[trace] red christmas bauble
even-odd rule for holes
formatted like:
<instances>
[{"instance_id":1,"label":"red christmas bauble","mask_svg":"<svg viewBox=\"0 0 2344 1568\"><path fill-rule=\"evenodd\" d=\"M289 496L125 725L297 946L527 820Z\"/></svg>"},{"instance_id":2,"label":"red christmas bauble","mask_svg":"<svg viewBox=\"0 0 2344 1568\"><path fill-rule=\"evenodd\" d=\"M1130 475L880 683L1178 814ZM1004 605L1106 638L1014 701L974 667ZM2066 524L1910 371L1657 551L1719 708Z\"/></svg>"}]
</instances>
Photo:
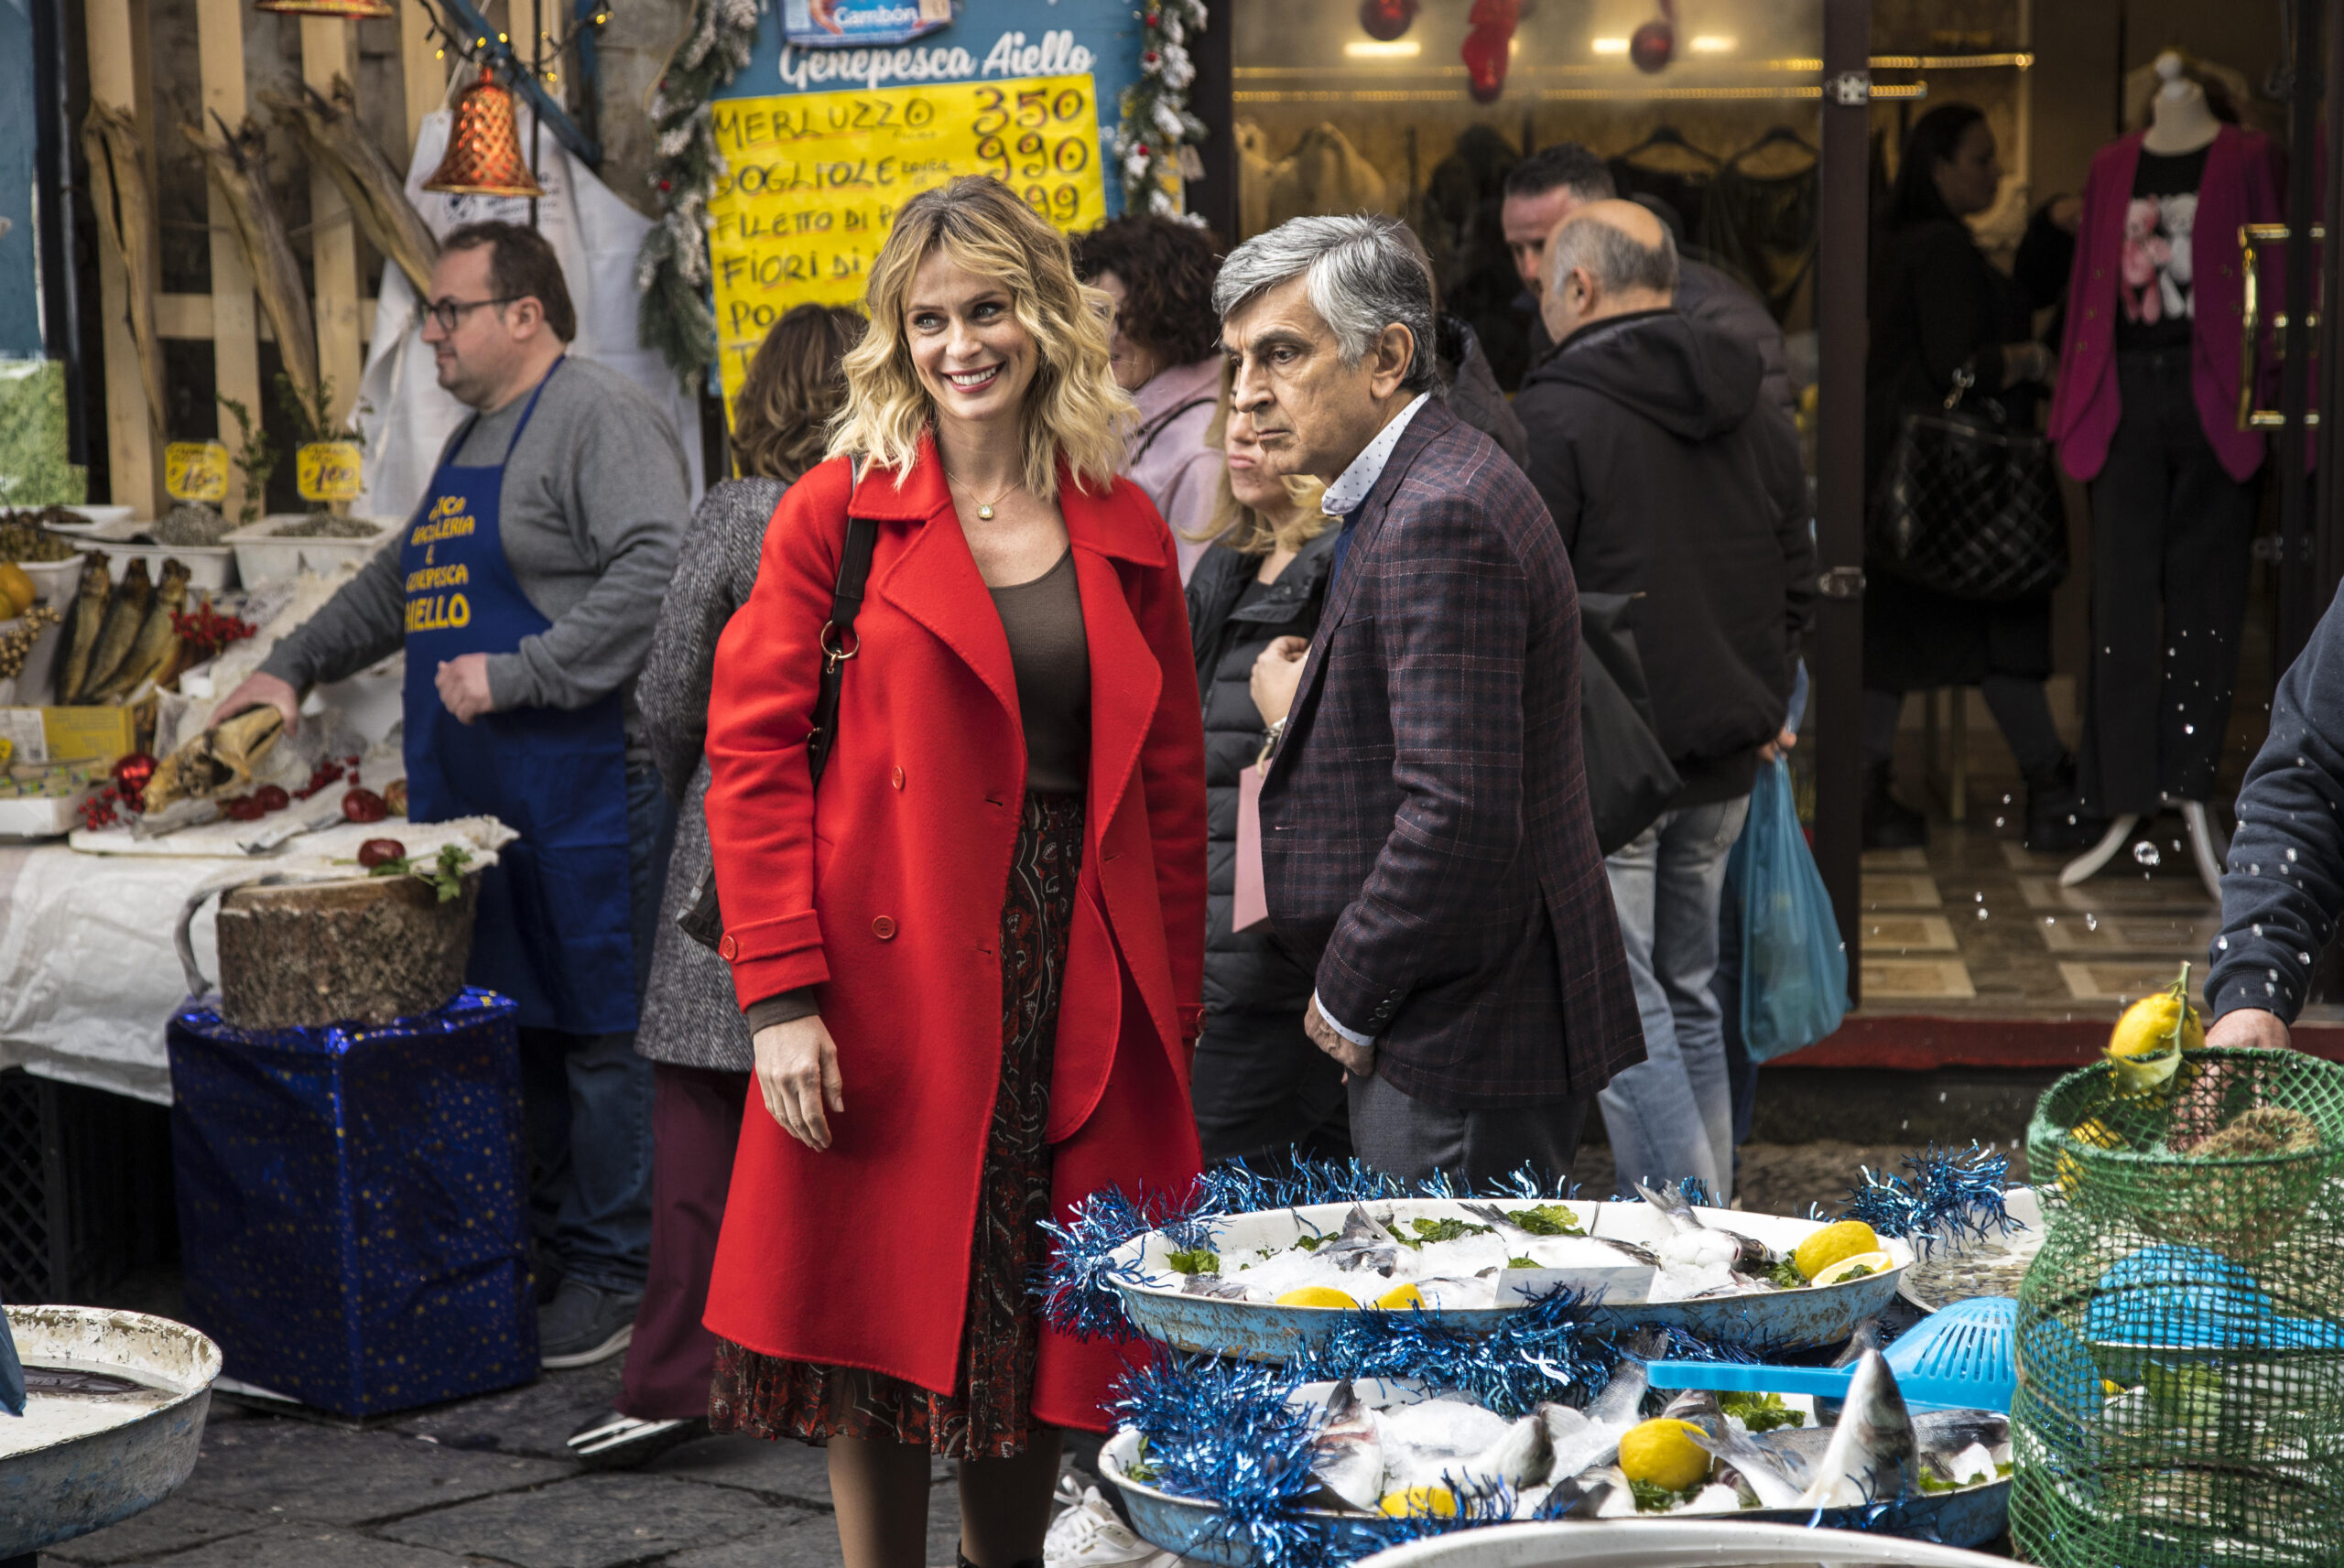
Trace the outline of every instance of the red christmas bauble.
<instances>
[{"instance_id":1,"label":"red christmas bauble","mask_svg":"<svg viewBox=\"0 0 2344 1568\"><path fill-rule=\"evenodd\" d=\"M1392 41L1403 36L1412 25L1419 11L1419 0L1362 0L1359 9L1359 25L1371 38L1382 41Z\"/></svg>"},{"instance_id":2,"label":"red christmas bauble","mask_svg":"<svg viewBox=\"0 0 2344 1568\"><path fill-rule=\"evenodd\" d=\"M1511 59L1511 47L1520 16L1519 0L1475 0L1468 14L1469 33L1460 49L1460 57L1469 72L1469 93L1475 102L1485 104L1496 102L1502 94Z\"/></svg>"},{"instance_id":3,"label":"red christmas bauble","mask_svg":"<svg viewBox=\"0 0 2344 1568\"><path fill-rule=\"evenodd\" d=\"M119 798L134 811L143 811L143 792L158 764L153 756L141 752L125 754L114 763L111 773Z\"/></svg>"},{"instance_id":4,"label":"red christmas bauble","mask_svg":"<svg viewBox=\"0 0 2344 1568\"><path fill-rule=\"evenodd\" d=\"M1667 21L1655 20L1640 26L1631 37L1629 48L1630 58L1638 70L1649 74L1660 72L1671 63L1676 45L1675 27Z\"/></svg>"}]
</instances>

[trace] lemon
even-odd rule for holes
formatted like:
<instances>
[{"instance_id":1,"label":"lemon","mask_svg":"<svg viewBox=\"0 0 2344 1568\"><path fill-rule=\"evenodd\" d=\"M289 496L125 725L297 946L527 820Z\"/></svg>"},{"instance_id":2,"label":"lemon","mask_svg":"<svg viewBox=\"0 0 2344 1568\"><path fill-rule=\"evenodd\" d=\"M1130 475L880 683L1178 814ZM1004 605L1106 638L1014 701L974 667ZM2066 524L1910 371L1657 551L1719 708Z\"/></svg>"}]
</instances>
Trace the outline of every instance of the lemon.
<instances>
[{"instance_id":1,"label":"lemon","mask_svg":"<svg viewBox=\"0 0 2344 1568\"><path fill-rule=\"evenodd\" d=\"M1381 1309L1399 1311L1414 1308L1420 1309L1427 1307L1427 1303L1416 1284L1411 1282L1403 1284L1377 1299L1374 1305Z\"/></svg>"},{"instance_id":2,"label":"lemon","mask_svg":"<svg viewBox=\"0 0 2344 1568\"><path fill-rule=\"evenodd\" d=\"M1441 1486L1413 1486L1384 1496L1379 1502L1380 1511L1386 1516L1395 1518L1455 1518L1458 1512L1456 1497L1449 1487Z\"/></svg>"},{"instance_id":3,"label":"lemon","mask_svg":"<svg viewBox=\"0 0 2344 1568\"><path fill-rule=\"evenodd\" d=\"M2129 1095L2148 1094L2166 1085L2180 1065L2183 1053L2203 1049L2206 1041L2203 1021L2187 999L2191 965L2185 961L2173 986L2131 1004L2114 1026L2105 1054L2113 1064L2120 1089Z\"/></svg>"},{"instance_id":4,"label":"lemon","mask_svg":"<svg viewBox=\"0 0 2344 1568\"><path fill-rule=\"evenodd\" d=\"M1357 1301L1344 1292L1327 1286L1310 1285L1292 1290L1275 1298L1275 1304L1282 1306L1320 1307L1352 1309L1359 1305Z\"/></svg>"},{"instance_id":5,"label":"lemon","mask_svg":"<svg viewBox=\"0 0 2344 1568\"><path fill-rule=\"evenodd\" d=\"M1809 1236L1796 1248L1791 1260L1800 1274L1811 1281L1824 1270L1843 1260L1881 1249L1878 1236L1866 1223L1855 1220L1842 1220L1828 1226Z\"/></svg>"},{"instance_id":6,"label":"lemon","mask_svg":"<svg viewBox=\"0 0 2344 1568\"><path fill-rule=\"evenodd\" d=\"M0 562L0 600L5 600L9 604L8 618L12 619L31 609L39 596L31 578L16 564Z\"/></svg>"},{"instance_id":7,"label":"lemon","mask_svg":"<svg viewBox=\"0 0 2344 1568\"><path fill-rule=\"evenodd\" d=\"M1850 1277L1882 1273L1897 1267L1891 1256L1883 1250L1852 1255L1831 1264L1814 1276L1810 1282L1818 1287L1837 1284Z\"/></svg>"},{"instance_id":8,"label":"lemon","mask_svg":"<svg viewBox=\"0 0 2344 1568\"><path fill-rule=\"evenodd\" d=\"M1656 1486L1672 1492L1683 1492L1707 1479L1712 1456L1692 1441L1692 1434L1698 1430L1687 1422L1671 1419L1655 1419L1644 1422L1621 1437L1618 1465L1629 1480Z\"/></svg>"}]
</instances>

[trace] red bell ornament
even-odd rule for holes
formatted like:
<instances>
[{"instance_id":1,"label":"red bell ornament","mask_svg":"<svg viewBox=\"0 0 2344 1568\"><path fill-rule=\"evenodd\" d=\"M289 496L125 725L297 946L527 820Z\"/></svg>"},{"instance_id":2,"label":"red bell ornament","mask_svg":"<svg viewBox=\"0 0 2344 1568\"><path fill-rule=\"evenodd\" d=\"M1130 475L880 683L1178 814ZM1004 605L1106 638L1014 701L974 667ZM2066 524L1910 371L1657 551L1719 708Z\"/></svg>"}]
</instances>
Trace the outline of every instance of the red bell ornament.
<instances>
[{"instance_id":1,"label":"red bell ornament","mask_svg":"<svg viewBox=\"0 0 2344 1568\"><path fill-rule=\"evenodd\" d=\"M1401 38L1413 24L1420 8L1419 0L1361 0L1358 16L1361 27L1373 39L1389 42Z\"/></svg>"},{"instance_id":2,"label":"red bell ornament","mask_svg":"<svg viewBox=\"0 0 2344 1568\"><path fill-rule=\"evenodd\" d=\"M463 90L453 110L446 154L424 189L440 192L535 199L546 194L530 171L520 143L513 93L495 80L493 70L483 70L480 78Z\"/></svg>"}]
</instances>

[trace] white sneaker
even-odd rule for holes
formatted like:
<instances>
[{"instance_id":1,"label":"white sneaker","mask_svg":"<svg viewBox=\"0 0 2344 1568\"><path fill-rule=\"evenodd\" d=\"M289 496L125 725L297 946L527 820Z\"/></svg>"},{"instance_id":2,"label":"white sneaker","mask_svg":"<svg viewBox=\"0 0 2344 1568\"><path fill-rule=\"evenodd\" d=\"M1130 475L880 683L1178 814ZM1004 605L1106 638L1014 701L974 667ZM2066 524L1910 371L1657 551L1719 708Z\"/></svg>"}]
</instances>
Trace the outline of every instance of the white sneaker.
<instances>
[{"instance_id":1,"label":"white sneaker","mask_svg":"<svg viewBox=\"0 0 2344 1568\"><path fill-rule=\"evenodd\" d=\"M1082 1488L1080 1498L1075 1498L1072 1478L1061 1476L1058 1501L1065 1506L1046 1534L1043 1559L1046 1568L1176 1568L1181 1559L1138 1538L1121 1520L1095 1487Z\"/></svg>"}]
</instances>

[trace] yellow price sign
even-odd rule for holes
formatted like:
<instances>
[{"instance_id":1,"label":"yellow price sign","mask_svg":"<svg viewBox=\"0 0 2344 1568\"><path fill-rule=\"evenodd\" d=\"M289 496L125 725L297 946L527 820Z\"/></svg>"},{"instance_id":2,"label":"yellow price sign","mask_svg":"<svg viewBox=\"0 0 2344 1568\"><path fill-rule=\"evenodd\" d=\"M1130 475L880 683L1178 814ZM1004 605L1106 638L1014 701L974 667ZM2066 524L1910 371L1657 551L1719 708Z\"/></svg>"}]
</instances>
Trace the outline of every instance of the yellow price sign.
<instances>
[{"instance_id":1,"label":"yellow price sign","mask_svg":"<svg viewBox=\"0 0 2344 1568\"><path fill-rule=\"evenodd\" d=\"M303 444L297 450L297 486L302 499L314 503L336 503L354 500L362 491L362 449L358 443L350 441L330 441Z\"/></svg>"},{"instance_id":2,"label":"yellow price sign","mask_svg":"<svg viewBox=\"0 0 2344 1568\"><path fill-rule=\"evenodd\" d=\"M767 330L793 305L860 303L868 271L903 204L915 195L968 173L998 177L1052 224L1072 232L1093 226L1106 216L1095 84L1088 74L718 101L711 108L715 142L729 167L711 198L710 254L721 344L721 375L728 406Z\"/></svg>"},{"instance_id":3,"label":"yellow price sign","mask_svg":"<svg viewBox=\"0 0 2344 1568\"><path fill-rule=\"evenodd\" d=\"M165 482L167 493L175 501L217 503L226 499L231 458L225 446L216 441L168 443L165 449Z\"/></svg>"}]
</instances>

